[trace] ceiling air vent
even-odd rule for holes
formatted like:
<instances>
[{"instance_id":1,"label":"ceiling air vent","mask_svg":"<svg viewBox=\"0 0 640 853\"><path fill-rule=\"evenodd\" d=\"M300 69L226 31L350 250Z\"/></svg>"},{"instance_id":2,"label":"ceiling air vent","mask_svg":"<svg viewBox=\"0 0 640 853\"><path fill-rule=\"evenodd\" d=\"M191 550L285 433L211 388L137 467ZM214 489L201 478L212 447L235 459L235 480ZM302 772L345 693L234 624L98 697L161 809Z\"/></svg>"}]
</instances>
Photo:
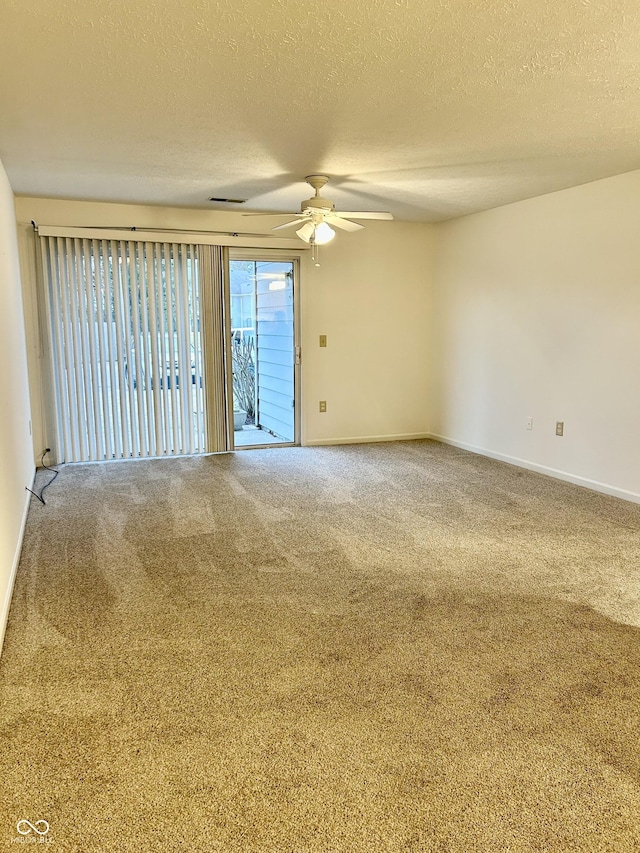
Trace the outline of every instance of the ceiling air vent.
<instances>
[{"instance_id":1,"label":"ceiling air vent","mask_svg":"<svg viewBox=\"0 0 640 853\"><path fill-rule=\"evenodd\" d=\"M216 197L211 197L208 201L220 203L241 204L246 203L247 199L220 198Z\"/></svg>"}]
</instances>

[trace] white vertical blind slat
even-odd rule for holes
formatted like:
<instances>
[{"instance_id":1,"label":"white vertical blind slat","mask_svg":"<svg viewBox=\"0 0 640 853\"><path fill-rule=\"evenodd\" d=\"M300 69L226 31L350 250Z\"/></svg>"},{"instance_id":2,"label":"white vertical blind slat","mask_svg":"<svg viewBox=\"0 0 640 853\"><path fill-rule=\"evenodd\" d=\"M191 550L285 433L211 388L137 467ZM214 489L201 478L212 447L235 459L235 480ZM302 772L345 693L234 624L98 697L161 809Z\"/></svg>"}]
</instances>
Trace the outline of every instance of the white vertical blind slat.
<instances>
[{"instance_id":1,"label":"white vertical blind slat","mask_svg":"<svg viewBox=\"0 0 640 853\"><path fill-rule=\"evenodd\" d=\"M171 414L171 432L172 440L168 444L170 452L179 453L183 452L179 434L179 426L178 419L180 394L184 392L187 380L187 375L176 367L178 361L174 333L174 301L173 292L174 288L173 259L172 246L166 243L163 248L164 266L166 282L166 294L165 309L167 320L168 362L170 366L170 380L168 380L168 393L167 397L170 404Z\"/></svg>"},{"instance_id":2,"label":"white vertical blind slat","mask_svg":"<svg viewBox=\"0 0 640 853\"><path fill-rule=\"evenodd\" d=\"M154 388L160 411L160 427L158 433L159 451L163 456L167 451L168 417L168 403L167 396L164 392L167 387L167 360L164 310L162 297L165 290L161 258L161 246L153 244L154 267L155 281L159 291L156 295L154 306L156 317L156 330L158 353L158 369L155 373Z\"/></svg>"},{"instance_id":3,"label":"white vertical blind slat","mask_svg":"<svg viewBox=\"0 0 640 853\"><path fill-rule=\"evenodd\" d=\"M68 438L67 458L81 457L78 434L79 426L76 412L72 412L70 408L70 401L77 401L78 397L75 379L74 362L75 357L70 306L70 287L65 288L60 290L60 296L63 348L66 373L67 398L65 407L69 418L64 420L71 425L70 434ZM70 278L68 268L69 259L65 249L65 242L64 238L58 238L58 271L59 283L68 282Z\"/></svg>"},{"instance_id":4,"label":"white vertical blind slat","mask_svg":"<svg viewBox=\"0 0 640 853\"><path fill-rule=\"evenodd\" d=\"M194 355L197 376L201 378L203 392L198 394L196 398L195 425L199 445L202 450L208 449L207 444L203 402L206 391L206 380L202 353L204 348L196 347ZM193 297L190 320L192 339L194 341L198 340L200 332L199 325L201 315L201 292L195 281L192 281L192 289ZM201 256L198 260L198 270L200 271L202 260ZM200 281L203 276L199 275ZM192 266L192 277L194 272Z\"/></svg>"},{"instance_id":5,"label":"white vertical blind slat","mask_svg":"<svg viewBox=\"0 0 640 853\"><path fill-rule=\"evenodd\" d=\"M105 298L105 333L106 347L104 355L106 363L106 376L108 384L108 394L110 405L109 430L113 436L114 452L114 458L122 458L122 438L118 427L120 419L118 404L117 387L117 376L115 368L115 362L117 358L114 337L114 297L113 290L114 266L109 243L101 240L101 257L100 276Z\"/></svg>"},{"instance_id":6,"label":"white vertical blind slat","mask_svg":"<svg viewBox=\"0 0 640 853\"><path fill-rule=\"evenodd\" d=\"M153 438L152 448L154 456L161 455L162 439L162 402L160 394L160 368L161 362L158 347L159 340L157 311L156 306L156 272L154 243L145 243L147 276L146 277L148 308L149 338L151 357L151 371L147 380L151 390L154 421Z\"/></svg>"},{"instance_id":7,"label":"white vertical blind slat","mask_svg":"<svg viewBox=\"0 0 640 853\"><path fill-rule=\"evenodd\" d=\"M143 373L138 380L142 384L146 399L145 412L147 443L147 455L152 456L156 455L155 400L153 395L152 382L153 357L151 349L150 320L148 289L148 278L149 272L148 265L147 244L137 244L137 251L139 259L142 337L139 343L139 347L143 361Z\"/></svg>"},{"instance_id":8,"label":"white vertical blind slat","mask_svg":"<svg viewBox=\"0 0 640 853\"><path fill-rule=\"evenodd\" d=\"M91 273L91 258L89 241L85 239L77 243L77 254L82 270L84 286L83 291L87 328L85 358L85 369L89 378L91 402L91 411L90 440L91 452L90 459L95 460L104 458L103 430L98 383L97 379L98 375L96 352L97 323L93 281Z\"/></svg>"},{"instance_id":9,"label":"white vertical blind slat","mask_svg":"<svg viewBox=\"0 0 640 853\"><path fill-rule=\"evenodd\" d=\"M143 257L140 253L141 244L136 243L132 250L130 261L130 278L132 285L131 309L132 319L132 368L134 372L130 380L131 391L136 395L135 405L137 412L137 437L139 452L142 457L149 455L148 428L148 413L144 401L144 356L146 348L142 332L143 324L141 315L143 302L143 291L142 284L144 280Z\"/></svg>"},{"instance_id":10,"label":"white vertical blind slat","mask_svg":"<svg viewBox=\"0 0 640 853\"><path fill-rule=\"evenodd\" d=\"M122 293L123 289L123 259L119 252L119 244L115 241L111 241L112 282L113 294L114 334L112 338L114 345L113 361L120 423L121 457L126 458L131 456L130 427L127 408L126 384L124 365L124 341Z\"/></svg>"},{"instance_id":11,"label":"white vertical blind slat","mask_svg":"<svg viewBox=\"0 0 640 853\"><path fill-rule=\"evenodd\" d=\"M138 423L138 408L136 404L134 362L134 346L132 313L135 288L135 278L132 268L128 242L121 241L119 250L122 261L122 280L123 284L122 299L123 345L124 374L121 374L120 380L126 394L126 404L128 423L128 433L131 457L140 457L140 447Z\"/></svg>"},{"instance_id":12,"label":"white vertical blind slat","mask_svg":"<svg viewBox=\"0 0 640 853\"><path fill-rule=\"evenodd\" d=\"M75 364L82 384L83 404L83 415L85 419L85 429L81 431L86 453L89 459L95 458L95 421L92 402L90 358L88 350L88 324L86 306L86 289L84 285L84 275L82 267L82 254L80 250L80 242L78 238L73 239L73 275L76 324L78 329L78 341L80 361Z\"/></svg>"},{"instance_id":13,"label":"white vertical blind slat","mask_svg":"<svg viewBox=\"0 0 640 853\"><path fill-rule=\"evenodd\" d=\"M94 252L92 270L98 308L99 350L100 378L100 392L104 421L104 434L106 449L106 458L116 458L115 438L112 426L112 411L110 390L109 345L109 337L108 330L110 322L107 294L105 290L104 273L104 266L106 262L103 253L103 241L93 240L93 247Z\"/></svg>"},{"instance_id":14,"label":"white vertical blind slat","mask_svg":"<svg viewBox=\"0 0 640 853\"><path fill-rule=\"evenodd\" d=\"M68 291L69 301L68 305L69 311L70 330L73 341L73 354L72 359L78 404L78 426L77 434L80 451L83 456L87 454L88 444L88 423L85 393L84 373L82 360L83 356L81 340L82 336L81 329L82 322L79 309L77 268L75 252L68 249L73 246L73 240L67 237L66 241L68 272L70 286Z\"/></svg>"},{"instance_id":15,"label":"white vertical blind slat","mask_svg":"<svg viewBox=\"0 0 640 853\"><path fill-rule=\"evenodd\" d=\"M193 378L190 351L190 338L185 334L181 334L178 340L180 375L186 377L186 387L181 395L180 403L181 407L180 420L182 427L182 445L184 453L194 454L194 434L191 411L191 402L197 391L198 378L194 371ZM185 329L188 316L188 296L186 284L186 252L180 252L178 264L178 246L174 243L174 252L176 277L179 283L176 293L176 321L179 329Z\"/></svg>"},{"instance_id":16,"label":"white vertical blind slat","mask_svg":"<svg viewBox=\"0 0 640 853\"><path fill-rule=\"evenodd\" d=\"M68 434L64 428L67 402L68 398L64 372L59 367L64 364L63 344L60 332L60 309L58 271L56 261L55 238L44 238L42 242L43 256L43 270L45 277L45 290L47 297L48 310L50 322L55 317L57 321L52 328L52 360L58 369L54 368L54 394L56 406L56 440L55 445L56 459L61 462L71 457L66 443Z\"/></svg>"}]
</instances>

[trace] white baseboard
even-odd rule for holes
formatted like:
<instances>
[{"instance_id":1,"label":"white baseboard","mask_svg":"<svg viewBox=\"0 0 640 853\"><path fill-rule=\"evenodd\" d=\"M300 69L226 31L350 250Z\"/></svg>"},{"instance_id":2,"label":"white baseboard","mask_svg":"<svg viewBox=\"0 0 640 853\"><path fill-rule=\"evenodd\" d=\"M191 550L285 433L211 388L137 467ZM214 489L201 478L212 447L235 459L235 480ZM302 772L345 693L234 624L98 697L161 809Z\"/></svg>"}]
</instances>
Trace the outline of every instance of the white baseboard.
<instances>
[{"instance_id":1,"label":"white baseboard","mask_svg":"<svg viewBox=\"0 0 640 853\"><path fill-rule=\"evenodd\" d=\"M400 434L394 435L382 435L333 438L329 439L321 438L315 439L311 438L304 441L303 446L322 446L352 444L361 444L400 441L414 440L430 438L431 436L427 432L423 433Z\"/></svg>"},{"instance_id":2,"label":"white baseboard","mask_svg":"<svg viewBox=\"0 0 640 853\"><path fill-rule=\"evenodd\" d=\"M640 503L640 494L622 489L606 484L546 466L465 443L447 437L431 433L428 437L437 441L509 464L539 473L589 489L635 503Z\"/></svg>"},{"instance_id":3,"label":"white baseboard","mask_svg":"<svg viewBox=\"0 0 640 853\"><path fill-rule=\"evenodd\" d=\"M29 492L26 492L25 504L19 533L15 551L13 563L0 614L0 656L1 656L8 619L15 581L21 555L23 541L31 495ZM35 471L32 480L31 489L35 480Z\"/></svg>"}]
</instances>

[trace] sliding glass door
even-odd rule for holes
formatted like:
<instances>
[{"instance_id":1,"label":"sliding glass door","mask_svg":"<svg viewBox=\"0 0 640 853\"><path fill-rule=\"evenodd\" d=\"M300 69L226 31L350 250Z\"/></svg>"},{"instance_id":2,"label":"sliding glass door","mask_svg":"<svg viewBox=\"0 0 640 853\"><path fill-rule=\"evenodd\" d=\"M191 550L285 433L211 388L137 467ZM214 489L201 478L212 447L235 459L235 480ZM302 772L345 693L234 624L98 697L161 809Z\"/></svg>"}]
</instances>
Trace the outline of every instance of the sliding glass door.
<instances>
[{"instance_id":1,"label":"sliding glass door","mask_svg":"<svg viewBox=\"0 0 640 853\"><path fill-rule=\"evenodd\" d=\"M219 246L106 239L42 236L41 247L50 333L56 415L56 462L74 462L179 455L230 450L239 447L296 443L298 434L295 286L297 261L293 258L236 256L229 262L227 249Z\"/></svg>"},{"instance_id":2,"label":"sliding glass door","mask_svg":"<svg viewBox=\"0 0 640 853\"><path fill-rule=\"evenodd\" d=\"M232 255L229 266L231 333L231 353L233 388L234 424L233 440L236 448L278 444L292 444L297 442L297 410L296 401L298 348L296 338L295 286L296 264L294 260L239 258Z\"/></svg>"}]
</instances>

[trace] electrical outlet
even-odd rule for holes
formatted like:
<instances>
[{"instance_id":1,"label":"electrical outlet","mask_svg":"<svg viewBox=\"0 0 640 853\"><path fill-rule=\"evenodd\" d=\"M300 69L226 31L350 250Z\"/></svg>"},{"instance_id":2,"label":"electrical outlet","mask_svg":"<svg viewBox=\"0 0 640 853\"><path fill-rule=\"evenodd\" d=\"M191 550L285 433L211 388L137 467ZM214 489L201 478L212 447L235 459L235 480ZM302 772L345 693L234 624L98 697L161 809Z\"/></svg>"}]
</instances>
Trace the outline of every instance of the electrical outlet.
<instances>
[{"instance_id":1,"label":"electrical outlet","mask_svg":"<svg viewBox=\"0 0 640 853\"><path fill-rule=\"evenodd\" d=\"M556 436L563 436L564 432L564 422L562 421L557 421L556 424Z\"/></svg>"},{"instance_id":2,"label":"electrical outlet","mask_svg":"<svg viewBox=\"0 0 640 853\"><path fill-rule=\"evenodd\" d=\"M319 412L322 413L326 413L327 409L327 405L326 401L319 401Z\"/></svg>"},{"instance_id":3,"label":"electrical outlet","mask_svg":"<svg viewBox=\"0 0 640 853\"><path fill-rule=\"evenodd\" d=\"M527 418L526 427L527 430L532 430L533 428L533 416L532 418L531 416Z\"/></svg>"},{"instance_id":4,"label":"electrical outlet","mask_svg":"<svg viewBox=\"0 0 640 853\"><path fill-rule=\"evenodd\" d=\"M322 347L327 347L327 336L325 335L320 335L319 338L319 346Z\"/></svg>"}]
</instances>

